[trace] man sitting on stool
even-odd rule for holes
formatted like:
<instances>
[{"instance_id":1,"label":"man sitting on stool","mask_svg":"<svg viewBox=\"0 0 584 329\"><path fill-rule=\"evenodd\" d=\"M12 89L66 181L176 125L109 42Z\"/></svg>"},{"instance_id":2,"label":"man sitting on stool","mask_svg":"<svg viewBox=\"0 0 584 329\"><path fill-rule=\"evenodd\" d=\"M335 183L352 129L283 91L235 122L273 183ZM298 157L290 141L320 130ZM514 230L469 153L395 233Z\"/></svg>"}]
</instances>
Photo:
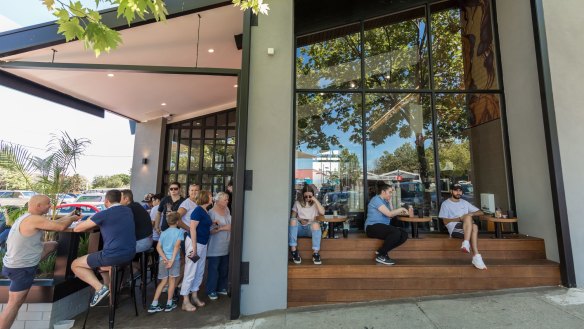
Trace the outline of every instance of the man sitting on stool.
<instances>
[{"instance_id":1,"label":"man sitting on stool","mask_svg":"<svg viewBox=\"0 0 584 329\"><path fill-rule=\"evenodd\" d=\"M471 253L471 244L473 253L472 264L479 269L487 269L478 250L478 226L473 223L472 216L482 215L484 213L473 205L461 198L463 193L461 184L454 184L451 188L451 197L443 202L440 209L439 218L451 220L446 226L451 237L459 238L463 238L463 242L460 249L462 252Z\"/></svg>"},{"instance_id":2,"label":"man sitting on stool","mask_svg":"<svg viewBox=\"0 0 584 329\"><path fill-rule=\"evenodd\" d=\"M118 190L109 190L105 196L105 205L107 209L97 213L87 220L79 222L74 229L75 232L82 232L99 226L103 242L103 250L80 257L74 260L71 267L76 276L94 288L95 292L90 304L91 307L95 306L105 297L109 295L110 275L103 275L103 285L94 274L93 269L99 268L101 272L109 272L114 265L122 265L130 262L134 257L136 249L135 226L132 212L130 208L121 206L121 192Z\"/></svg>"}]
</instances>

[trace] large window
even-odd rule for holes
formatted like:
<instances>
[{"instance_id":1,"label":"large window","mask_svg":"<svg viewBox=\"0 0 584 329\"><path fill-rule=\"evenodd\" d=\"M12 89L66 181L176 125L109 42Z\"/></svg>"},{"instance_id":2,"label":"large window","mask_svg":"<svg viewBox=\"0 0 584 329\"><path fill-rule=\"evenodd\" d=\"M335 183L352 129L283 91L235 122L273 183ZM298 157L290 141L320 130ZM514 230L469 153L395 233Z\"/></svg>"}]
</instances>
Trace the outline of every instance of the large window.
<instances>
[{"instance_id":1,"label":"large window","mask_svg":"<svg viewBox=\"0 0 584 329\"><path fill-rule=\"evenodd\" d=\"M418 211L433 215L437 214L441 201L448 197L450 184L457 183L463 185L466 199L479 206L481 192L494 194L497 205L505 209L510 208L504 142L501 116L503 104L497 68L497 59L492 19L493 14L489 0L463 1L429 1L426 5L320 32L297 37L296 60L296 114L295 185L296 193L305 183L314 186L328 213L338 209L360 218L365 218L366 205L379 182L393 183L396 188L394 206L412 205Z\"/></svg>"},{"instance_id":2,"label":"large window","mask_svg":"<svg viewBox=\"0 0 584 329\"><path fill-rule=\"evenodd\" d=\"M195 183L201 185L202 190L209 190L214 194L224 190L227 184L233 175L235 159L235 134L236 116L235 110L229 110L167 126L167 136L166 159L163 186L164 192L170 182L177 181L182 185L181 193L185 197L189 184Z\"/></svg>"}]
</instances>

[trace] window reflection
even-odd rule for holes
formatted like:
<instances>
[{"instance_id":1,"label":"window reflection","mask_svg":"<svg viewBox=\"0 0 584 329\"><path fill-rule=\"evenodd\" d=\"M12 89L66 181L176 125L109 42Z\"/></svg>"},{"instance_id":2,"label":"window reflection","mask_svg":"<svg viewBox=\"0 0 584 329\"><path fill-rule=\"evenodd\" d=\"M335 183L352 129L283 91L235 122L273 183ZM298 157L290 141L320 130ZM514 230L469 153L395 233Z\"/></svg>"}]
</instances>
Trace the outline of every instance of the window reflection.
<instances>
[{"instance_id":1,"label":"window reflection","mask_svg":"<svg viewBox=\"0 0 584 329\"><path fill-rule=\"evenodd\" d=\"M327 214L331 214L335 211L340 214L347 214L361 220L364 206L363 201L362 157L363 153L362 144L362 120L361 99L359 94L330 94L302 93L297 95L297 134L295 184L297 197L301 188L305 184L311 185L315 190L317 197L325 208Z\"/></svg>"},{"instance_id":2,"label":"window reflection","mask_svg":"<svg viewBox=\"0 0 584 329\"><path fill-rule=\"evenodd\" d=\"M423 7L365 22L364 46L366 87L373 89L423 89L428 87L428 59L425 12L425 8Z\"/></svg>"},{"instance_id":3,"label":"window reflection","mask_svg":"<svg viewBox=\"0 0 584 329\"><path fill-rule=\"evenodd\" d=\"M366 111L367 151L367 176L370 198L377 193L376 187L379 182L389 183L395 185L394 206L412 205L418 211L432 212L436 210L437 206L435 191L434 158L432 138L432 114L430 102L430 95L426 94L412 93L408 94L373 94L367 95Z\"/></svg>"},{"instance_id":4,"label":"window reflection","mask_svg":"<svg viewBox=\"0 0 584 329\"><path fill-rule=\"evenodd\" d=\"M360 87L361 79L361 53L360 38L359 34L360 28L360 24L356 24L340 28L298 38L298 47L296 51L296 63L297 87L301 89L322 89L327 88L354 89Z\"/></svg>"},{"instance_id":5,"label":"window reflection","mask_svg":"<svg viewBox=\"0 0 584 329\"><path fill-rule=\"evenodd\" d=\"M495 195L495 203L503 209L508 209L507 180L505 165L503 140L500 116L500 101L498 95L490 94L436 94L436 107L438 118L437 128L442 198L448 197L450 183L459 183L463 185L463 198L476 205L480 205L480 193L491 193ZM483 111L490 113L490 116L480 115ZM491 118L483 121L479 118Z\"/></svg>"},{"instance_id":6,"label":"window reflection","mask_svg":"<svg viewBox=\"0 0 584 329\"><path fill-rule=\"evenodd\" d=\"M431 6L432 18L431 31L433 40L432 47L434 82L436 89L453 89L474 90L481 89L486 90L498 88L495 51L493 34L491 2L487 0L471 1L465 0L463 1L448 1Z\"/></svg>"}]
</instances>

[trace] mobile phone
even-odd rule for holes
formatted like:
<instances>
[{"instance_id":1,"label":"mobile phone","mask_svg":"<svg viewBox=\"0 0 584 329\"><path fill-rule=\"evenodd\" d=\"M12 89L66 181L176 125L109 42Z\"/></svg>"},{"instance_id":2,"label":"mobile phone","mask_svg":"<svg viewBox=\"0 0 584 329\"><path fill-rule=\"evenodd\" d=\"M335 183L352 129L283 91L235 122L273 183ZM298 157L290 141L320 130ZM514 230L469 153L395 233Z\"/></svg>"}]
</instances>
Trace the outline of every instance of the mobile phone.
<instances>
[{"instance_id":1,"label":"mobile phone","mask_svg":"<svg viewBox=\"0 0 584 329\"><path fill-rule=\"evenodd\" d=\"M74 213L74 215L79 216L82 214L82 211L80 207L76 207Z\"/></svg>"}]
</instances>

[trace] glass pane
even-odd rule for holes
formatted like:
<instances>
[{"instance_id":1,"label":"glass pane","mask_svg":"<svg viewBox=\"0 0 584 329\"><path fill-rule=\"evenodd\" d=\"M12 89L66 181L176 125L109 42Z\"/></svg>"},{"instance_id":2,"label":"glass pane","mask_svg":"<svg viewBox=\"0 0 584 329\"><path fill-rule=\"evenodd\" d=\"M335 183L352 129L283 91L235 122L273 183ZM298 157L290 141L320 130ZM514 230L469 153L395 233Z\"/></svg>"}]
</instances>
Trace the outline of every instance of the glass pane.
<instances>
[{"instance_id":1,"label":"glass pane","mask_svg":"<svg viewBox=\"0 0 584 329\"><path fill-rule=\"evenodd\" d=\"M212 170L213 168L213 152L214 148L212 144L206 144L204 145L203 156L203 170Z\"/></svg>"},{"instance_id":2,"label":"glass pane","mask_svg":"<svg viewBox=\"0 0 584 329\"><path fill-rule=\"evenodd\" d=\"M490 94L436 94L436 107L438 118L437 127L441 185L440 190L442 198L449 198L450 184L457 183L463 185L463 198L479 207L481 193L490 193L494 195L496 206L505 210L509 209L505 157L500 116L500 100L498 95Z\"/></svg>"},{"instance_id":3,"label":"glass pane","mask_svg":"<svg viewBox=\"0 0 584 329\"><path fill-rule=\"evenodd\" d=\"M179 174L178 177L178 181L181 185L181 187L180 192L182 196L186 196L188 195L187 190L188 189L187 182L187 175L185 174Z\"/></svg>"},{"instance_id":4,"label":"glass pane","mask_svg":"<svg viewBox=\"0 0 584 329\"><path fill-rule=\"evenodd\" d=\"M181 137L181 139L186 139L190 138L190 131L192 130L188 129L181 129L180 133Z\"/></svg>"},{"instance_id":5,"label":"glass pane","mask_svg":"<svg viewBox=\"0 0 584 329\"><path fill-rule=\"evenodd\" d=\"M228 125L231 126L235 127L236 125L236 112L234 111L228 113Z\"/></svg>"},{"instance_id":6,"label":"glass pane","mask_svg":"<svg viewBox=\"0 0 584 329\"><path fill-rule=\"evenodd\" d=\"M192 132L192 138L201 138L201 129L193 129Z\"/></svg>"},{"instance_id":7,"label":"glass pane","mask_svg":"<svg viewBox=\"0 0 584 329\"><path fill-rule=\"evenodd\" d=\"M208 184L212 183L212 175L202 175L202 183L204 184Z\"/></svg>"},{"instance_id":8,"label":"glass pane","mask_svg":"<svg viewBox=\"0 0 584 329\"><path fill-rule=\"evenodd\" d=\"M215 116L213 115L211 116L210 116L206 118L205 119L205 126L215 126Z\"/></svg>"},{"instance_id":9,"label":"glass pane","mask_svg":"<svg viewBox=\"0 0 584 329\"><path fill-rule=\"evenodd\" d=\"M435 89L478 90L498 89L496 54L493 29L491 18L492 16L491 4L489 0L483 1L451 1L431 6L432 18L431 28L432 36L432 48L434 83Z\"/></svg>"},{"instance_id":10,"label":"glass pane","mask_svg":"<svg viewBox=\"0 0 584 329\"><path fill-rule=\"evenodd\" d=\"M425 8L421 7L389 16L365 22L365 49L364 53L365 61L366 87L374 89L423 89L428 88L428 55L426 31Z\"/></svg>"},{"instance_id":11,"label":"glass pane","mask_svg":"<svg viewBox=\"0 0 584 329\"><path fill-rule=\"evenodd\" d=\"M310 35L297 38L298 47L296 53L297 88L302 89L322 89L327 88L354 89L359 87L361 82L361 68L360 27L359 23L353 25L347 26Z\"/></svg>"},{"instance_id":12,"label":"glass pane","mask_svg":"<svg viewBox=\"0 0 584 329\"><path fill-rule=\"evenodd\" d=\"M200 170L200 165L201 147L200 142L196 140L193 140L191 144L190 165L190 171L195 171Z\"/></svg>"},{"instance_id":13,"label":"glass pane","mask_svg":"<svg viewBox=\"0 0 584 329\"><path fill-rule=\"evenodd\" d=\"M231 129L230 129L228 130L227 131L227 143L233 145L235 144L236 137L235 136L235 130Z\"/></svg>"},{"instance_id":14,"label":"glass pane","mask_svg":"<svg viewBox=\"0 0 584 329\"><path fill-rule=\"evenodd\" d=\"M226 157L225 161L228 162L234 162L235 158L235 146L227 146L226 149Z\"/></svg>"},{"instance_id":15,"label":"glass pane","mask_svg":"<svg viewBox=\"0 0 584 329\"><path fill-rule=\"evenodd\" d=\"M190 129L191 125L192 122L190 121L188 121L181 124L181 126L182 129L188 129L186 130Z\"/></svg>"},{"instance_id":16,"label":"glass pane","mask_svg":"<svg viewBox=\"0 0 584 329\"><path fill-rule=\"evenodd\" d=\"M223 129L217 129L216 134L215 132L215 137L218 139L223 139L223 141L225 140L226 136L226 131Z\"/></svg>"},{"instance_id":17,"label":"glass pane","mask_svg":"<svg viewBox=\"0 0 584 329\"><path fill-rule=\"evenodd\" d=\"M178 170L187 170L187 166L189 161L188 150L189 152L189 141L191 140L186 139L182 139L180 145L179 153L179 157Z\"/></svg>"},{"instance_id":18,"label":"glass pane","mask_svg":"<svg viewBox=\"0 0 584 329\"><path fill-rule=\"evenodd\" d=\"M217 115L217 126L226 126L227 124L227 114L223 113Z\"/></svg>"},{"instance_id":19,"label":"glass pane","mask_svg":"<svg viewBox=\"0 0 584 329\"><path fill-rule=\"evenodd\" d=\"M202 120L195 120L193 123L194 127L202 127Z\"/></svg>"},{"instance_id":20,"label":"glass pane","mask_svg":"<svg viewBox=\"0 0 584 329\"><path fill-rule=\"evenodd\" d=\"M417 212L422 210L429 215L437 213L437 206L435 190L434 158L431 100L431 96L427 94L403 93L397 94L371 94L366 96L367 150L367 168L368 194L370 198L379 192L376 187L379 182L384 182L395 186L393 206L398 207L412 205Z\"/></svg>"},{"instance_id":21,"label":"glass pane","mask_svg":"<svg viewBox=\"0 0 584 329\"><path fill-rule=\"evenodd\" d=\"M205 129L205 139L214 139L215 137L215 130L213 129Z\"/></svg>"},{"instance_id":22,"label":"glass pane","mask_svg":"<svg viewBox=\"0 0 584 329\"><path fill-rule=\"evenodd\" d=\"M190 174L192 175L188 175L188 184L198 184L202 183L200 181L199 175L194 175Z\"/></svg>"},{"instance_id":23,"label":"glass pane","mask_svg":"<svg viewBox=\"0 0 584 329\"><path fill-rule=\"evenodd\" d=\"M363 219L364 200L362 176L363 161L362 136L362 119L361 94L298 93L297 98L297 115L295 183L296 194L297 196L305 183L312 187L325 208L327 215L335 211ZM327 193L338 193L336 198L326 198Z\"/></svg>"},{"instance_id":24,"label":"glass pane","mask_svg":"<svg viewBox=\"0 0 584 329\"><path fill-rule=\"evenodd\" d=\"M169 132L167 151L168 152L167 161L167 169L171 171L177 170L176 169L176 159L178 151L178 145L177 147L178 139L178 130L176 129L170 129Z\"/></svg>"}]
</instances>

